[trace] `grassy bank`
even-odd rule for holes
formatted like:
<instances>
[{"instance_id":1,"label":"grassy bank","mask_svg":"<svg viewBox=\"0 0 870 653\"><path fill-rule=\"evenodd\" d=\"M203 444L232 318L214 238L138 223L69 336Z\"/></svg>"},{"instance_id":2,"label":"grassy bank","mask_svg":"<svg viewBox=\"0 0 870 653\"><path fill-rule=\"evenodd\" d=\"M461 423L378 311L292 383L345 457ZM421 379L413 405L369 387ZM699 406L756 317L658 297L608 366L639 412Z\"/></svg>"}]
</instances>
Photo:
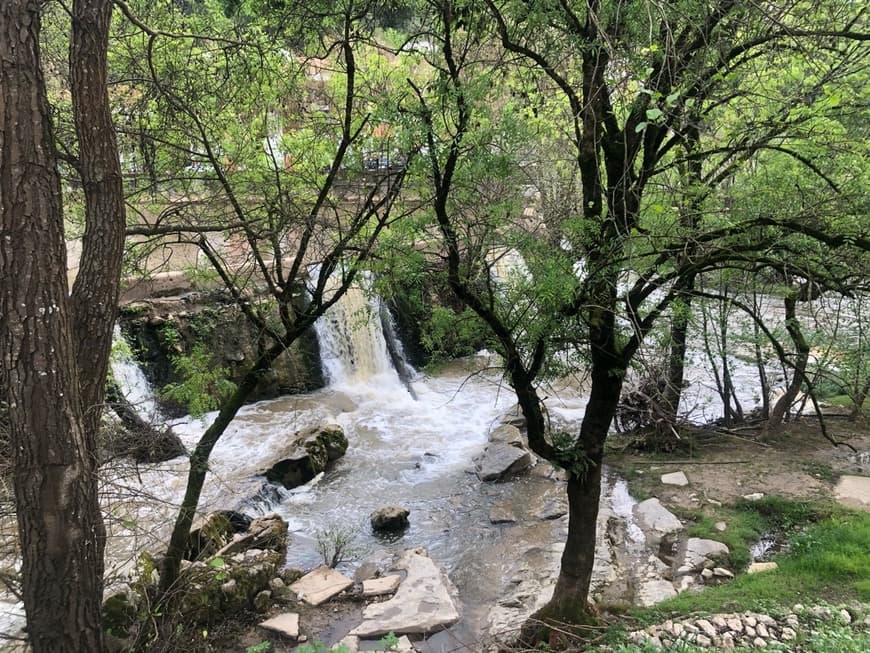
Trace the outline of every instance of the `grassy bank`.
<instances>
[{"instance_id":1,"label":"grassy bank","mask_svg":"<svg viewBox=\"0 0 870 653\"><path fill-rule=\"evenodd\" d=\"M726 541L733 550L742 549L760 534L779 528L791 533L784 551L774 558L778 565L776 570L754 574L740 574L732 581L697 593L687 592L650 608L633 610L612 627L606 639L609 649L616 653L643 652L649 649L625 641L626 631L685 616L750 611L780 616L790 613L795 603L810 606L822 604L862 606L857 610L864 618L870 610L870 514L848 511L821 504L799 503L769 497L762 502L743 502L725 508L716 516L706 516L691 528L699 536L707 536ZM798 641L769 650L795 650L817 653L862 653L870 650L870 631L862 624L844 625L835 621L821 621L803 633ZM727 533L716 532L713 525L717 519L730 519ZM682 644L673 651L699 651L704 649Z\"/></svg>"}]
</instances>

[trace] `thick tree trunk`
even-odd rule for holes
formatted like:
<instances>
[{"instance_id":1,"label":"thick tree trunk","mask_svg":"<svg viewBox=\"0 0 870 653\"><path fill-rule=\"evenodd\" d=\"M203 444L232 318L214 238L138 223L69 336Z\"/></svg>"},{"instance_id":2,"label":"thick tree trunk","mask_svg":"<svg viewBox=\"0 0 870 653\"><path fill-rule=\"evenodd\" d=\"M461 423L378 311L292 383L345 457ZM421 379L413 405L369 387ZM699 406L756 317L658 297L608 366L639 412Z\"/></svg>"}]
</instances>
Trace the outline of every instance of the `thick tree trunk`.
<instances>
[{"instance_id":1,"label":"thick tree trunk","mask_svg":"<svg viewBox=\"0 0 870 653\"><path fill-rule=\"evenodd\" d=\"M604 446L616 409L622 386L622 375L616 373L607 357L593 364L590 397L582 423L578 444L582 457L569 472L567 491L569 510L568 534L561 562L560 572L551 601L535 615L535 621L545 624L587 624L594 621L588 597L594 563L601 484L601 470ZM540 641L540 635L526 632L529 641ZM533 622L529 625L534 629L538 626Z\"/></svg>"},{"instance_id":2,"label":"thick tree trunk","mask_svg":"<svg viewBox=\"0 0 870 653\"><path fill-rule=\"evenodd\" d=\"M97 497L96 461L85 424L80 395L76 345L71 335L74 318L67 291L66 262L60 183L56 165L50 115L40 64L39 42L41 1L33 0L8 0L0 4L0 371L8 397L14 484L22 559L23 595L30 639L34 652L101 651L100 613L102 594L102 555L104 534Z\"/></svg>"},{"instance_id":3,"label":"thick tree trunk","mask_svg":"<svg viewBox=\"0 0 870 653\"><path fill-rule=\"evenodd\" d=\"M96 450L95 441L99 426L120 287L120 273L125 237L126 220L120 163L108 94L107 56L110 24L113 5L112 0L74 0L73 5L72 38L70 44L71 91L79 152L79 167L85 198L86 227L83 237L81 263L72 292L73 322L87 435L91 438L92 450Z\"/></svg>"}]
</instances>

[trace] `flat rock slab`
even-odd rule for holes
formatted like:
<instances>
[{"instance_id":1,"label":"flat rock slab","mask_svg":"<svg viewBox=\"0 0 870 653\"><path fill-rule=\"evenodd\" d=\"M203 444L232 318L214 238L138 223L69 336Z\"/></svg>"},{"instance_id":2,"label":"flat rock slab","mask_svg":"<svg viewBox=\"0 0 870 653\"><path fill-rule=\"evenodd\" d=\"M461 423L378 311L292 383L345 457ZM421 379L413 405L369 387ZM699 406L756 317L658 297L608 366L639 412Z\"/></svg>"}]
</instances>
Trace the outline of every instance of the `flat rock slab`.
<instances>
[{"instance_id":1,"label":"flat rock slab","mask_svg":"<svg viewBox=\"0 0 870 653\"><path fill-rule=\"evenodd\" d=\"M312 606L317 606L335 596L352 585L353 581L340 573L326 566L322 566L307 574L292 584L290 588L300 598Z\"/></svg>"},{"instance_id":2,"label":"flat rock slab","mask_svg":"<svg viewBox=\"0 0 870 653\"><path fill-rule=\"evenodd\" d=\"M299 637L299 614L295 613L283 613L260 623L259 626L263 628L280 634L295 640Z\"/></svg>"},{"instance_id":3,"label":"flat rock slab","mask_svg":"<svg viewBox=\"0 0 870 653\"><path fill-rule=\"evenodd\" d=\"M747 573L751 574L756 573L760 573L768 571L776 570L778 566L776 562L771 561L769 562L754 562L748 566Z\"/></svg>"},{"instance_id":4,"label":"flat rock slab","mask_svg":"<svg viewBox=\"0 0 870 653\"><path fill-rule=\"evenodd\" d=\"M835 488L835 496L838 502L848 507L856 509L866 510L870 511L870 477L849 475L844 475L839 480Z\"/></svg>"},{"instance_id":5,"label":"flat rock slab","mask_svg":"<svg viewBox=\"0 0 870 653\"><path fill-rule=\"evenodd\" d=\"M395 574L391 574L383 577L370 579L363 581L362 586L362 593L365 597L386 595L394 593L398 588L401 582L401 576Z\"/></svg>"},{"instance_id":6,"label":"flat rock slab","mask_svg":"<svg viewBox=\"0 0 870 653\"><path fill-rule=\"evenodd\" d=\"M684 472L680 471L661 475L661 481L663 484L680 486L686 486L690 483Z\"/></svg>"},{"instance_id":7,"label":"flat rock slab","mask_svg":"<svg viewBox=\"0 0 870 653\"><path fill-rule=\"evenodd\" d=\"M672 583L666 580L649 580L642 583L637 592L636 599L639 605L643 607L648 607L665 600L677 596L677 592Z\"/></svg>"},{"instance_id":8,"label":"flat rock slab","mask_svg":"<svg viewBox=\"0 0 870 653\"><path fill-rule=\"evenodd\" d=\"M408 572L395 595L387 601L368 605L363 609L363 622L349 633L364 638L373 638L392 632L396 634L430 633L447 627L457 622L460 616L448 590L448 583L440 570L430 558L414 550L410 550L403 553L395 568Z\"/></svg>"},{"instance_id":9,"label":"flat rock slab","mask_svg":"<svg viewBox=\"0 0 870 653\"><path fill-rule=\"evenodd\" d=\"M481 481L488 482L502 480L519 473L531 467L532 461L530 453L524 449L503 443L490 443L484 452L480 461L477 473Z\"/></svg>"}]
</instances>

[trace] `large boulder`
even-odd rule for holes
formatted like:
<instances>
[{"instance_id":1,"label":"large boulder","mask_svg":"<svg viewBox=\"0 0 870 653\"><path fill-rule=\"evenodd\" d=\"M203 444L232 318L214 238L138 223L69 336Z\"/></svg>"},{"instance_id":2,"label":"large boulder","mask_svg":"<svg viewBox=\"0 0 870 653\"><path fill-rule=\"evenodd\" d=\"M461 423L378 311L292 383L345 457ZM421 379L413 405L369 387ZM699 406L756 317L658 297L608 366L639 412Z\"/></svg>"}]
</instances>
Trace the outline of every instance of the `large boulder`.
<instances>
[{"instance_id":1,"label":"large boulder","mask_svg":"<svg viewBox=\"0 0 870 653\"><path fill-rule=\"evenodd\" d=\"M276 462L263 471L263 475L271 482L280 484L289 489L303 485L325 470L329 464L344 455L348 446L348 442L341 426L332 424L311 428L296 433L285 448L276 455Z\"/></svg>"},{"instance_id":2,"label":"large boulder","mask_svg":"<svg viewBox=\"0 0 870 653\"><path fill-rule=\"evenodd\" d=\"M677 517L665 508L657 498L651 498L637 504L633 510L636 521L644 533L648 546L654 550L657 546L662 550L668 550L672 548L683 529L683 525Z\"/></svg>"},{"instance_id":3,"label":"large boulder","mask_svg":"<svg viewBox=\"0 0 870 653\"><path fill-rule=\"evenodd\" d=\"M407 527L409 523L408 518L410 511L400 506L390 505L381 508L370 514L370 521L372 530L378 532L394 532L399 531Z\"/></svg>"},{"instance_id":4,"label":"large boulder","mask_svg":"<svg viewBox=\"0 0 870 653\"><path fill-rule=\"evenodd\" d=\"M727 557L730 549L723 543L713 540L698 538L690 538L686 541L685 549L676 567L676 575L684 575L700 571L706 567L711 566L713 561Z\"/></svg>"},{"instance_id":5,"label":"large boulder","mask_svg":"<svg viewBox=\"0 0 870 653\"><path fill-rule=\"evenodd\" d=\"M531 454L523 448L497 442L488 445L478 462L477 474L481 481L489 482L504 480L521 473L533 465Z\"/></svg>"}]
</instances>

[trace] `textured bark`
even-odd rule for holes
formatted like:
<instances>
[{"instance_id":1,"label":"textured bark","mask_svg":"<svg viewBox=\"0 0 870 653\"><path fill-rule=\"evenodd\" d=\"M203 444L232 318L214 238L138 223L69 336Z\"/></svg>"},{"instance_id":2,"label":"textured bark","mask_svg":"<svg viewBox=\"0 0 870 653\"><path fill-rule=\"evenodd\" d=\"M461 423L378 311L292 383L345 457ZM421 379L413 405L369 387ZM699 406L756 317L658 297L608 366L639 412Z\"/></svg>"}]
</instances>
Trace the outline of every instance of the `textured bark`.
<instances>
[{"instance_id":1,"label":"textured bark","mask_svg":"<svg viewBox=\"0 0 870 653\"><path fill-rule=\"evenodd\" d=\"M0 5L0 364L0 384L7 389L14 483L22 559L23 593L29 635L34 652L101 651L100 613L102 594L102 557L104 534L97 496L96 461L89 444L94 437L86 430L79 388L76 344L72 336L73 312L67 291L65 250L60 183L56 165L50 115L40 64L39 43L41 2L34 0L9 0Z\"/></svg>"},{"instance_id":2,"label":"textured bark","mask_svg":"<svg viewBox=\"0 0 870 653\"><path fill-rule=\"evenodd\" d=\"M79 168L85 197L86 225L83 237L81 263L72 293L74 335L80 372L81 398L85 410L86 432L91 438L98 432L120 286L120 271L124 245L125 209L120 165L108 94L107 52L112 6L111 0L75 0L70 55L71 90L79 152ZM91 441L91 450L97 449Z\"/></svg>"}]
</instances>

